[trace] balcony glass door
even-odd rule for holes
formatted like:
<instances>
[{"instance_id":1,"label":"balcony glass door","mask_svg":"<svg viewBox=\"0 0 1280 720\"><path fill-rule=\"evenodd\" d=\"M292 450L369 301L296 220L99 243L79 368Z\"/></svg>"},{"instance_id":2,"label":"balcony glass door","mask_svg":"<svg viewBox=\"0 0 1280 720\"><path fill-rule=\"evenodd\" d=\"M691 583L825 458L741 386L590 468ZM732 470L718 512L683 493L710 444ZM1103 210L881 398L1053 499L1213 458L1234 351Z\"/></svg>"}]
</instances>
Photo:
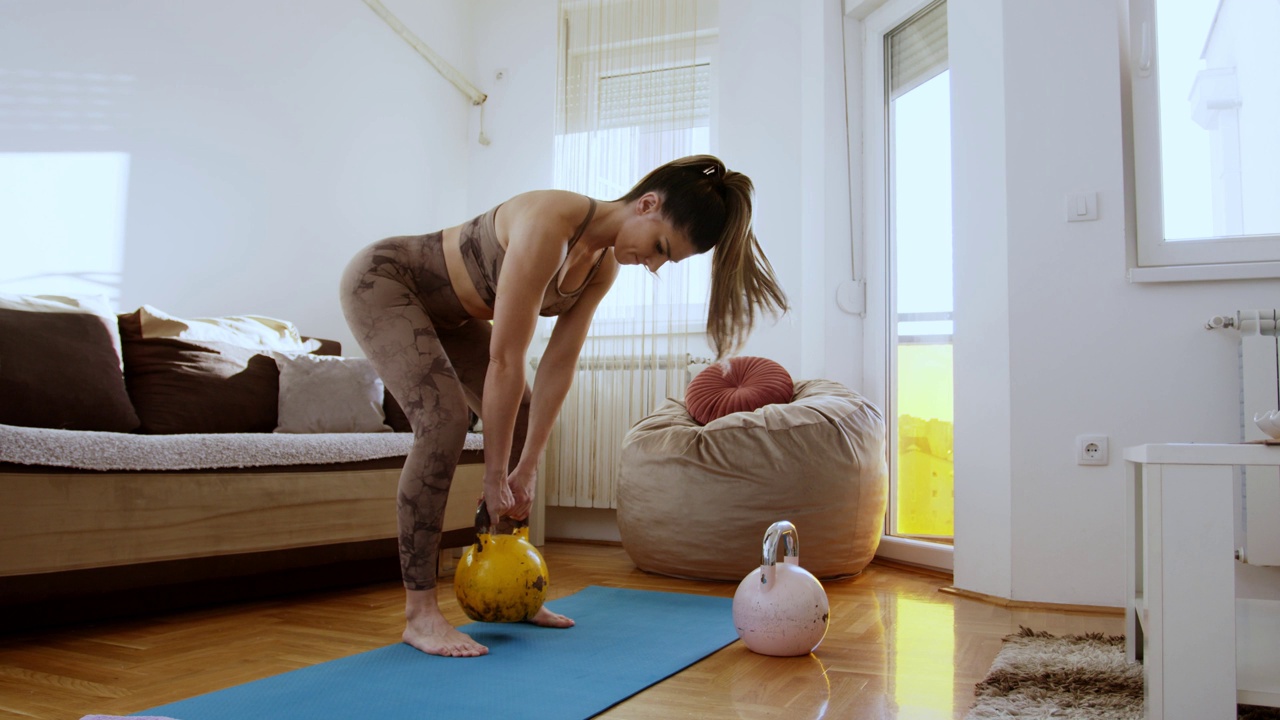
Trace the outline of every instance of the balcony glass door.
<instances>
[{"instance_id":1,"label":"balcony glass door","mask_svg":"<svg viewBox=\"0 0 1280 720\"><path fill-rule=\"evenodd\" d=\"M888 534L949 542L953 535L953 373L952 350L953 314L949 73L947 69L946 4L940 1L925 8L884 36L887 203L889 352L888 356L891 492Z\"/></svg>"}]
</instances>

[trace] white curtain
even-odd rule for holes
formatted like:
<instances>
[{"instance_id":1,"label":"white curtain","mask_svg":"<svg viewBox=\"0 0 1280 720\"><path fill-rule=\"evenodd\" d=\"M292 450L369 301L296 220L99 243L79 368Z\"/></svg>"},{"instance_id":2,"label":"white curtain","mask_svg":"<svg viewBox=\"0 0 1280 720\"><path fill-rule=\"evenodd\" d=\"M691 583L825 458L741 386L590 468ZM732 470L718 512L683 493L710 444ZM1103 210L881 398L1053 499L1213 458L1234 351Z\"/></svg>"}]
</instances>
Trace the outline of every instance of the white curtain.
<instances>
[{"instance_id":1,"label":"white curtain","mask_svg":"<svg viewBox=\"0 0 1280 720\"><path fill-rule=\"evenodd\" d=\"M651 169L678 157L710 152L717 3L713 0L560 0L555 173L555 186L602 200L617 200ZM597 311L590 336L582 352L578 374L547 448L544 481L549 506L616 508L614 497L621 439L627 430L667 397L683 398L691 354L706 355L704 335L710 272L709 257L702 256L663 267L655 277L639 267L621 267L617 281Z\"/></svg>"}]
</instances>

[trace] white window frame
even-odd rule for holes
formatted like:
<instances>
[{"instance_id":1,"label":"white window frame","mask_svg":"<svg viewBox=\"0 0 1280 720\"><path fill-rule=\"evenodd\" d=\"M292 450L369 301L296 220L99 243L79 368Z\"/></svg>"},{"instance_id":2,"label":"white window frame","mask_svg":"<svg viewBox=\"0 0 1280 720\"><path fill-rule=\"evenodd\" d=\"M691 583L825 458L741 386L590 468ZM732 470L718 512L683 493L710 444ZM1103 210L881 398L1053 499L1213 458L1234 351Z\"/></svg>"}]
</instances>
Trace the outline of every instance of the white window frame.
<instances>
[{"instance_id":1,"label":"white window frame","mask_svg":"<svg viewBox=\"0 0 1280 720\"><path fill-rule=\"evenodd\" d=\"M1129 28L1135 203L1135 245L1128 277L1133 282L1156 282L1269 278L1280 278L1280 235L1229 236L1189 240L1167 241L1164 234L1158 55L1155 9L1156 0L1129 0Z\"/></svg>"},{"instance_id":2,"label":"white window frame","mask_svg":"<svg viewBox=\"0 0 1280 720\"><path fill-rule=\"evenodd\" d=\"M863 235L866 288L866 313L864 325L864 393L889 415L888 396L895 380L889 354L896 341L896 322L889 296L888 280L893 269L892 249L888 235L890 212L889 204L886 129L888 110L884 103L886 76L884 57L884 37L934 0L888 0L869 13L861 23L862 81L862 138L850 137L850 143L862 146ZM954 566L954 546L889 535L887 519L876 556L951 572Z\"/></svg>"}]
</instances>

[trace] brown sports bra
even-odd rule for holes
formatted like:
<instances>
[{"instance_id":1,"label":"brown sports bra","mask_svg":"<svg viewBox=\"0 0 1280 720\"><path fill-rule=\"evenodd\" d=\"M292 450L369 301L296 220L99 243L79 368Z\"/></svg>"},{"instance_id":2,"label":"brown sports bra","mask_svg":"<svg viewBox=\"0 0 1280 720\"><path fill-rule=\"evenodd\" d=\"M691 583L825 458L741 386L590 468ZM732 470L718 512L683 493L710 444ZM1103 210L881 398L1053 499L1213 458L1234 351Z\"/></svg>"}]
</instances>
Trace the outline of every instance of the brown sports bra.
<instances>
[{"instance_id":1,"label":"brown sports bra","mask_svg":"<svg viewBox=\"0 0 1280 720\"><path fill-rule=\"evenodd\" d=\"M463 225L460 230L459 243L464 265L480 298L491 310L494 306L498 279L507 250L499 243L495 226L495 220L499 205ZM606 254L602 252L585 279L574 291L562 292L559 286L559 280L563 265L558 269L545 291L539 314L545 317L559 316L570 309L597 272ZM568 249L572 249L581 236L596 211L596 201L588 197L590 204L588 213L568 243Z\"/></svg>"}]
</instances>

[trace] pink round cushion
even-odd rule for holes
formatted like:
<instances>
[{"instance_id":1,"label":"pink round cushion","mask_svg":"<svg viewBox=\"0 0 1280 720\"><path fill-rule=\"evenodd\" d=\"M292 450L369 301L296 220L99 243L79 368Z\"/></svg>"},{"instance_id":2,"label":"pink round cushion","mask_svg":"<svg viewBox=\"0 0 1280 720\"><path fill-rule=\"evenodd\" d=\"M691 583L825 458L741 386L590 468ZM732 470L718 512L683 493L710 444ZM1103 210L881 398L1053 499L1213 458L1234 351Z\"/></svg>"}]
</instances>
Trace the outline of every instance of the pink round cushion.
<instances>
[{"instance_id":1,"label":"pink round cushion","mask_svg":"<svg viewBox=\"0 0 1280 720\"><path fill-rule=\"evenodd\" d=\"M735 412L751 412L770 404L791 402L794 392L793 381L788 372L777 362L762 357L741 356L728 359L728 372L724 371L721 364L711 365L695 376L686 389L685 403L689 414L698 424L702 425Z\"/></svg>"}]
</instances>

